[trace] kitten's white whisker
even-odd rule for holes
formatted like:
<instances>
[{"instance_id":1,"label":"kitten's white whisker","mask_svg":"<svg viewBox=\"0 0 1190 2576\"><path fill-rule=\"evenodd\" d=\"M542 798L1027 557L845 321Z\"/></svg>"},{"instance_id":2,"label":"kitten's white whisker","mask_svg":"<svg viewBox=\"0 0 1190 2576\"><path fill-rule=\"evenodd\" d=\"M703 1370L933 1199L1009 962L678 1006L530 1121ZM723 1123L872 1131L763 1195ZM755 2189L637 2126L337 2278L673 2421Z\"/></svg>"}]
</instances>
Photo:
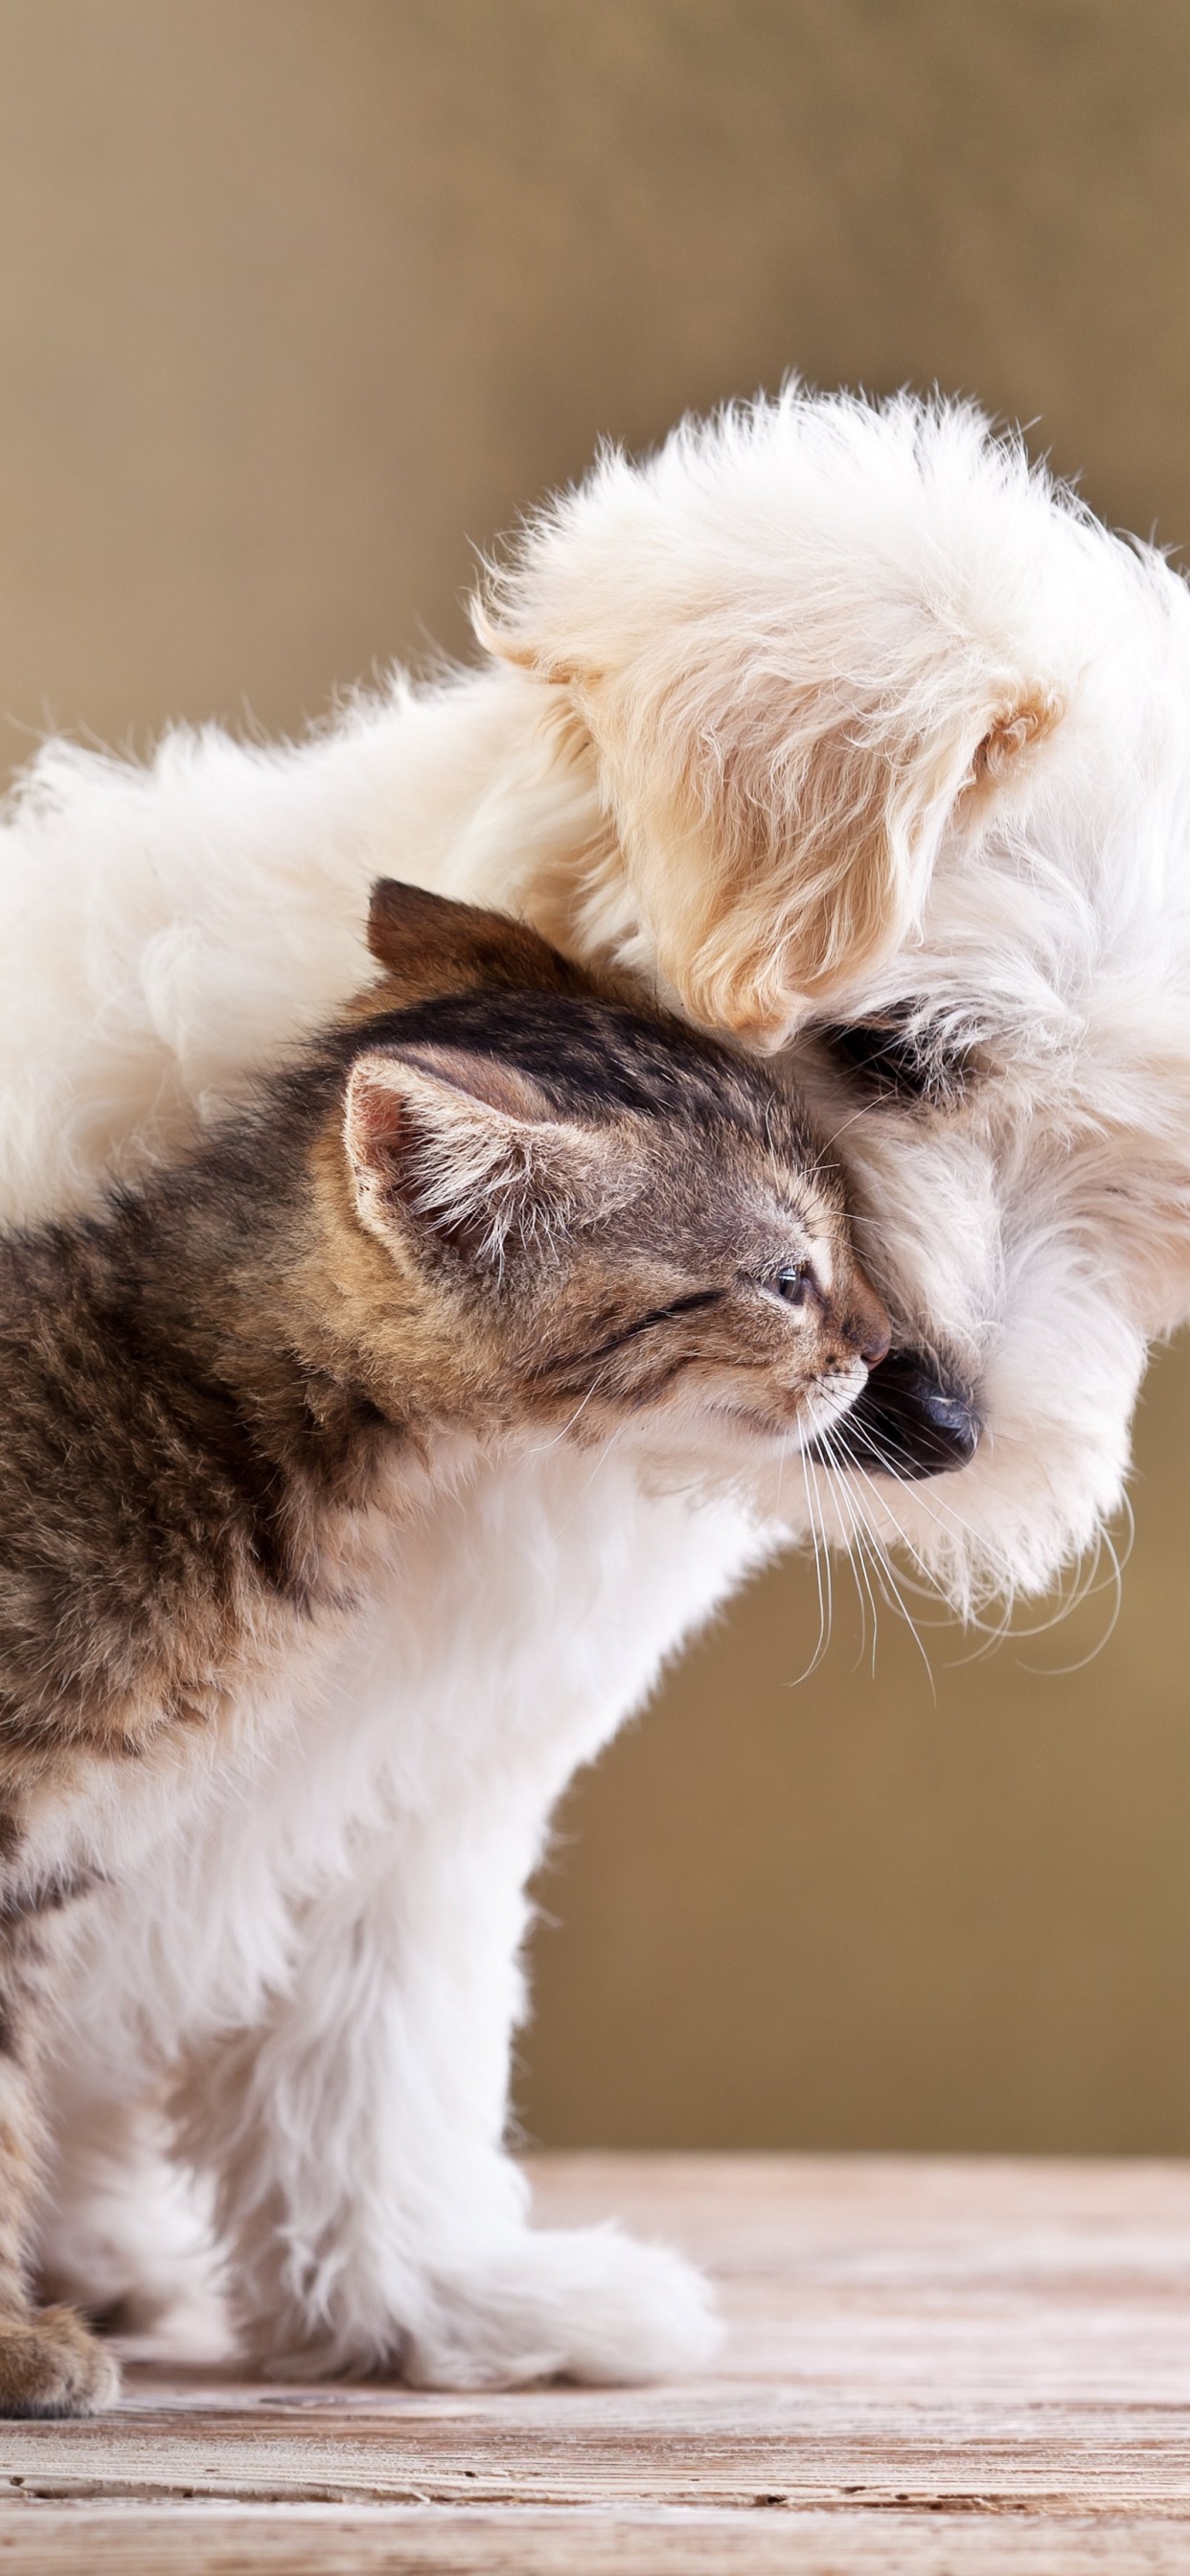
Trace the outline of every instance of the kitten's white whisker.
<instances>
[{"instance_id":1,"label":"kitten's white whisker","mask_svg":"<svg viewBox=\"0 0 1190 2576\"><path fill-rule=\"evenodd\" d=\"M939 1495L933 1504L926 1502L920 1490L921 1479L914 1477L916 1506L946 1536L961 1532L976 1547L980 1546L980 1536L971 1523ZM911 1463L909 1452L891 1434L879 1443L869 1431L864 1435L879 1469L883 1470L894 1485L902 1485L906 1480L898 1475L897 1454L906 1465ZM900 1543L906 1546L936 1590L936 1579L907 1536L889 1499L879 1490L880 1507L894 1523ZM848 1466L852 1472L864 1472L857 1458L849 1457Z\"/></svg>"},{"instance_id":2,"label":"kitten's white whisker","mask_svg":"<svg viewBox=\"0 0 1190 2576\"><path fill-rule=\"evenodd\" d=\"M815 1535L816 1564L821 1568L820 1581L825 1584L826 1602L826 1632L821 1651L827 1652L833 1633L833 1562L819 1488L816 1466L806 1453L801 1452L812 1488L816 1512Z\"/></svg>"},{"instance_id":3,"label":"kitten's white whisker","mask_svg":"<svg viewBox=\"0 0 1190 2576\"><path fill-rule=\"evenodd\" d=\"M863 1563L869 1593L878 1592L888 1607L899 1607L904 1616L904 1602L900 1602L886 1568L886 1557L863 1508L863 1496L850 1486L845 1486L845 1502L854 1538L850 1542ZM837 1459L845 1452L845 1442L842 1438L842 1425L835 1425L827 1443ZM876 1633L873 1633L873 1674L876 1674ZM873 1620L876 1620L876 1597L873 1597ZM889 1601L889 1588L895 1599Z\"/></svg>"},{"instance_id":4,"label":"kitten's white whisker","mask_svg":"<svg viewBox=\"0 0 1190 2576\"><path fill-rule=\"evenodd\" d=\"M1035 1669L1076 1673L1098 1654L1114 1632L1122 1602L1123 1561L1109 1528L1099 1532L1088 1562L1076 1574L1050 1615L1015 1630L1012 1595L1005 1598L998 1616L990 1621L969 1607L964 1623L980 1631L980 1643L970 1653L953 1659L956 1669L987 1658L1012 1634L1027 1639L1051 1633L1105 1589L1112 1594L1113 1608L1102 1637L1086 1656L1065 1667ZM874 1484L871 1474L851 1448L843 1420L830 1439L831 1466L867 1485L881 1514L892 1522L898 1544L904 1547L936 1599L939 1589L931 1568L905 1530L887 1494ZM917 1504L946 1536L946 1523L974 1537L967 1520L939 1497L939 1509L932 1509L919 1494ZM925 1650L900 1585L896 1584L883 1540L879 1544L889 1581L894 1583L899 1606L925 1658ZM870 1442L894 1482L895 1472L889 1453L894 1441L879 1448ZM1131 1548L1136 1520L1127 1496L1122 1506ZM1110 1556L1112 1571L1102 1582L1096 1579L1104 1550ZM869 1526L869 1545L874 1534Z\"/></svg>"},{"instance_id":5,"label":"kitten's white whisker","mask_svg":"<svg viewBox=\"0 0 1190 2576\"><path fill-rule=\"evenodd\" d=\"M562 1535L568 1530L612 1451L616 1448L624 1427L621 1423L598 1452L590 1474L568 1513L558 1527L558 1534Z\"/></svg>"},{"instance_id":6,"label":"kitten's white whisker","mask_svg":"<svg viewBox=\"0 0 1190 2576\"><path fill-rule=\"evenodd\" d=\"M804 1452L800 1452L811 1533L818 1605L818 1636L814 1651L803 1672L796 1677L794 1686L810 1677L823 1657L829 1638L822 1568L823 1548L819 1533L818 1522L810 1482L810 1464Z\"/></svg>"},{"instance_id":7,"label":"kitten's white whisker","mask_svg":"<svg viewBox=\"0 0 1190 2576\"><path fill-rule=\"evenodd\" d=\"M872 1607L872 1669L874 1674L878 1631L878 1611L862 1541L862 1535L853 1497L841 1483L836 1489L836 1495L841 1511L845 1512L851 1535L845 1542L845 1553L855 1581L861 1612L861 1638L858 1662L865 1658L867 1646L867 1619L865 1601ZM821 1437L823 1447L829 1458L835 1446L834 1433L838 1426L832 1426Z\"/></svg>"},{"instance_id":8,"label":"kitten's white whisker","mask_svg":"<svg viewBox=\"0 0 1190 2576\"><path fill-rule=\"evenodd\" d=\"M892 1605L897 1609L908 1627L925 1667L935 1705L937 1696L932 1668L916 1622L909 1610L897 1581L887 1549L881 1537L869 1524L867 1529L868 1543L873 1552L879 1571L879 1579L888 1585L893 1597ZM849 1466L875 1492L871 1479L857 1460L849 1457L844 1428L840 1425L833 1443L842 1463ZM862 1507L862 1497L855 1497L857 1503ZM902 1543L908 1543L902 1534Z\"/></svg>"},{"instance_id":9,"label":"kitten's white whisker","mask_svg":"<svg viewBox=\"0 0 1190 2576\"><path fill-rule=\"evenodd\" d=\"M580 1400L573 1413L555 1434L549 1439L533 1445L523 1453L529 1456L539 1456L546 1455L565 1441L587 1405L597 1390L599 1380L595 1380Z\"/></svg>"},{"instance_id":10,"label":"kitten's white whisker","mask_svg":"<svg viewBox=\"0 0 1190 2576\"><path fill-rule=\"evenodd\" d=\"M904 1546L921 1573L933 1596L938 1598L938 1585L927 1562L903 1526L892 1504L881 1488L876 1486L871 1475L851 1446L846 1429L847 1416L834 1428L835 1465L838 1472L861 1477L872 1495L874 1507L892 1522L898 1543ZM895 1469L887 1463L885 1450L877 1450L878 1461L885 1463L890 1478L896 1482ZM876 1445L867 1434L870 1445L875 1449Z\"/></svg>"}]
</instances>

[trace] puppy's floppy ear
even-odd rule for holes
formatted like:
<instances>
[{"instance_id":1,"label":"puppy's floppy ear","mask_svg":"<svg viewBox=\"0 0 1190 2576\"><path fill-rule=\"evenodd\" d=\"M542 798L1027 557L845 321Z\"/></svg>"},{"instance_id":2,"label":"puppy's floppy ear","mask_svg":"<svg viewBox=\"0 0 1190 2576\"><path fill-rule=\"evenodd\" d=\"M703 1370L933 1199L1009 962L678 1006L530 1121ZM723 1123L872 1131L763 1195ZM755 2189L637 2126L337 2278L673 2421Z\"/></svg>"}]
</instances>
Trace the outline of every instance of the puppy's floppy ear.
<instances>
[{"instance_id":1,"label":"puppy's floppy ear","mask_svg":"<svg viewBox=\"0 0 1190 2576\"><path fill-rule=\"evenodd\" d=\"M567 963L529 926L501 914L394 879L381 878L372 887L366 936L372 954L404 992L420 998L482 986L566 992L583 984L580 972Z\"/></svg>"},{"instance_id":2,"label":"puppy's floppy ear","mask_svg":"<svg viewBox=\"0 0 1190 2576\"><path fill-rule=\"evenodd\" d=\"M975 818L1062 715L1063 695L1033 609L1040 519L1055 520L1053 494L969 412L788 396L701 428L685 427L642 469L613 454L534 526L476 622L487 646L567 693L592 742L639 926L671 989L694 1018L770 1044L914 933L947 827Z\"/></svg>"},{"instance_id":3,"label":"puppy's floppy ear","mask_svg":"<svg viewBox=\"0 0 1190 2576\"><path fill-rule=\"evenodd\" d=\"M364 1051L354 1062L346 1090L344 1137L357 1211L363 1224L382 1240L432 1239L462 1254L478 1267L500 1268L510 1241L554 1238L607 1203L613 1161L604 1137L561 1118L532 1078L506 1062L461 1049L412 1044Z\"/></svg>"}]
</instances>

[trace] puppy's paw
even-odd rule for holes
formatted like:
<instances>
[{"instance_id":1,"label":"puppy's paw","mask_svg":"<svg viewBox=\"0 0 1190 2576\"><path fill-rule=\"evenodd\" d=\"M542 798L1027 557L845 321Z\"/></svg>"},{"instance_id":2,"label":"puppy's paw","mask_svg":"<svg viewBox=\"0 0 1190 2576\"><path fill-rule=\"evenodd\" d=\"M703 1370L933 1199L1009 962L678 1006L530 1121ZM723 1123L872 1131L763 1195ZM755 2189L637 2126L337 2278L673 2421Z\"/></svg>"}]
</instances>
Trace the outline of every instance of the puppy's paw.
<instances>
[{"instance_id":1,"label":"puppy's paw","mask_svg":"<svg viewBox=\"0 0 1190 2576\"><path fill-rule=\"evenodd\" d=\"M62 2418L93 2414L114 2403L121 2387L118 2367L111 2355L71 2309L53 2306L22 2317L0 2317L0 2418Z\"/></svg>"},{"instance_id":2,"label":"puppy's paw","mask_svg":"<svg viewBox=\"0 0 1190 2576\"><path fill-rule=\"evenodd\" d=\"M511 2386L547 2377L587 2383L626 2384L688 2374L706 2365L722 2335L709 2286L683 2258L663 2247L640 2243L609 2226L571 2231L523 2231L494 2258L455 2278L437 2276L430 2311L405 2343L404 2374L415 2385L443 2387Z\"/></svg>"}]
</instances>

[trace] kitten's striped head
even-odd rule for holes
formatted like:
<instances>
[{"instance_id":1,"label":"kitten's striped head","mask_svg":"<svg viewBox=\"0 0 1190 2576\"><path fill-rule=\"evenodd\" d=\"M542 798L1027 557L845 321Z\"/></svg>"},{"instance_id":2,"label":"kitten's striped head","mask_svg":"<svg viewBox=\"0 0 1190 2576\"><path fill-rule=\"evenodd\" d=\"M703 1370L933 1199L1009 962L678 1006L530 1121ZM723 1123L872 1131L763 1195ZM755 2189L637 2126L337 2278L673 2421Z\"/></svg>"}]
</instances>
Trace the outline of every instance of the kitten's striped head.
<instances>
[{"instance_id":1,"label":"kitten's striped head","mask_svg":"<svg viewBox=\"0 0 1190 2576\"><path fill-rule=\"evenodd\" d=\"M708 1447L757 1438L803 1444L845 1412L888 1347L888 1321L852 1250L840 1178L786 1079L573 966L521 925L385 881L374 896L369 937L388 979L353 1032L343 1125L357 1220L417 1277L438 1335L455 1333L497 1413L573 1424L576 1437L602 1437L629 1420Z\"/></svg>"}]
</instances>

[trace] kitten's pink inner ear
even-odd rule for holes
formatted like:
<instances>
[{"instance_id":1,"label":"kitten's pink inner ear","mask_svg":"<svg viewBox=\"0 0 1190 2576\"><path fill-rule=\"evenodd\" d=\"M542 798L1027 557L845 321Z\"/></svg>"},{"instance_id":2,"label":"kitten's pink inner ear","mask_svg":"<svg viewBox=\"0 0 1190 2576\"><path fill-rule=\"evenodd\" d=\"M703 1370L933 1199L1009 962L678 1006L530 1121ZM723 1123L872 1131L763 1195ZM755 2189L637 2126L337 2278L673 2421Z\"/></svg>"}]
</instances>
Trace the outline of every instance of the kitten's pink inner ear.
<instances>
[{"instance_id":1,"label":"kitten's pink inner ear","mask_svg":"<svg viewBox=\"0 0 1190 2576\"><path fill-rule=\"evenodd\" d=\"M358 1170L391 1159L400 1137L415 1145L455 1137L471 1156L479 1148L495 1155L507 1150L513 1129L555 1125L558 1116L536 1083L517 1068L486 1055L425 1044L361 1056L351 1071L345 1106L345 1135L349 1153Z\"/></svg>"},{"instance_id":2,"label":"kitten's pink inner ear","mask_svg":"<svg viewBox=\"0 0 1190 2576\"><path fill-rule=\"evenodd\" d=\"M534 1079L506 1060L470 1051L416 1043L400 1050L393 1060L415 1073L512 1120L536 1123L556 1120L558 1113Z\"/></svg>"},{"instance_id":3,"label":"kitten's pink inner ear","mask_svg":"<svg viewBox=\"0 0 1190 2576\"><path fill-rule=\"evenodd\" d=\"M393 1145L403 1120L405 1100L397 1088L361 1068L356 1068L349 1086L346 1114L346 1130L350 1150L357 1159L365 1160Z\"/></svg>"}]
</instances>

